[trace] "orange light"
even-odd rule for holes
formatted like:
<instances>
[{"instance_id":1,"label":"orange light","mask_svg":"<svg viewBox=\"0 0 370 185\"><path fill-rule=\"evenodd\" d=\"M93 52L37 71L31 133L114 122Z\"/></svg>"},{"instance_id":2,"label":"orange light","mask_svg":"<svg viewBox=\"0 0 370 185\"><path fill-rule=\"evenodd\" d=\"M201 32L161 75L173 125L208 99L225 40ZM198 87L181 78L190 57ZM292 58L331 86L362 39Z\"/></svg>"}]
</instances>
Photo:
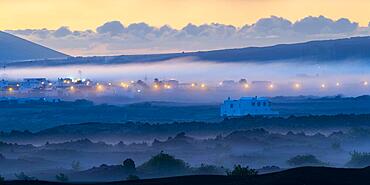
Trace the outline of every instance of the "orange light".
<instances>
[{"instance_id":1,"label":"orange light","mask_svg":"<svg viewBox=\"0 0 370 185\"><path fill-rule=\"evenodd\" d=\"M201 85L201 88L205 88L206 86L203 82Z\"/></svg>"},{"instance_id":2,"label":"orange light","mask_svg":"<svg viewBox=\"0 0 370 185\"><path fill-rule=\"evenodd\" d=\"M249 84L244 84L244 88L247 89L249 88Z\"/></svg>"},{"instance_id":3,"label":"orange light","mask_svg":"<svg viewBox=\"0 0 370 185\"><path fill-rule=\"evenodd\" d=\"M105 88L101 85L97 85L97 87L96 85L97 91L103 91L104 89Z\"/></svg>"},{"instance_id":4,"label":"orange light","mask_svg":"<svg viewBox=\"0 0 370 185\"><path fill-rule=\"evenodd\" d=\"M13 92L15 90L11 87L9 88L8 89L9 92Z\"/></svg>"}]
</instances>

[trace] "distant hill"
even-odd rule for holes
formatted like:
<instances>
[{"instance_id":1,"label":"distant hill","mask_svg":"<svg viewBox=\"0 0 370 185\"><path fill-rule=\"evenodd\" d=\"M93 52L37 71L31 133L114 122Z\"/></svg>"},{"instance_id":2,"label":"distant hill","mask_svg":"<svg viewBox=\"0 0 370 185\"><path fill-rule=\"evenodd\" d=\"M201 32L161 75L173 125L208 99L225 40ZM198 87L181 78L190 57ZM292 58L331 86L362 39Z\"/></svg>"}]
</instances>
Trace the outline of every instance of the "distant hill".
<instances>
[{"instance_id":1,"label":"distant hill","mask_svg":"<svg viewBox=\"0 0 370 185\"><path fill-rule=\"evenodd\" d=\"M344 39L330 40L312 41L303 43L291 44L283 44L265 47L253 47L230 49L208 51L188 52L179 53L159 54L128 55L114 56L75 57L62 60L43 60L43 61L18 63L15 65L33 65L37 66L54 65L94 64L111 64L134 63L138 63L157 62L186 57L198 61L231 62L262 62L287 61L297 61L324 62L333 61L356 60L366 60L370 59L370 37L354 37Z\"/></svg>"},{"instance_id":2,"label":"distant hill","mask_svg":"<svg viewBox=\"0 0 370 185\"><path fill-rule=\"evenodd\" d=\"M9 62L13 61L32 60L50 59L65 58L70 56L64 54L48 48L26 40L7 33L3 32L0 31L0 62Z\"/></svg>"}]
</instances>

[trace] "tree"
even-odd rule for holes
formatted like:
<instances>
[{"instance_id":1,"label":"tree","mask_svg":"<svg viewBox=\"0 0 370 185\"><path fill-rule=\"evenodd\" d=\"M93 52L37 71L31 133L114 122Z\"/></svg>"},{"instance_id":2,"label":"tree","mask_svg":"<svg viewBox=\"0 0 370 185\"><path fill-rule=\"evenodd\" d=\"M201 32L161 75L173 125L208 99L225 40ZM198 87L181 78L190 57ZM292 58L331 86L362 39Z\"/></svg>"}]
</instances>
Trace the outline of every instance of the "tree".
<instances>
[{"instance_id":1,"label":"tree","mask_svg":"<svg viewBox=\"0 0 370 185\"><path fill-rule=\"evenodd\" d=\"M243 167L240 165L235 165L233 170L231 172L227 172L227 175L230 176L254 176L258 174L257 170L249 168L248 166L244 167Z\"/></svg>"},{"instance_id":2,"label":"tree","mask_svg":"<svg viewBox=\"0 0 370 185\"><path fill-rule=\"evenodd\" d=\"M143 169L143 170L147 170L151 172L165 173L166 175L170 175L177 174L185 172L189 169L188 165L182 160L176 158L170 155L165 153L162 151L157 155L152 157L149 161L145 162L142 166L139 167Z\"/></svg>"},{"instance_id":3,"label":"tree","mask_svg":"<svg viewBox=\"0 0 370 185\"><path fill-rule=\"evenodd\" d=\"M81 170L81 166L79 161L72 161L72 162L71 166L74 171L80 171Z\"/></svg>"},{"instance_id":4,"label":"tree","mask_svg":"<svg viewBox=\"0 0 370 185\"><path fill-rule=\"evenodd\" d=\"M4 184L5 180L5 178L4 177L0 175L0 185Z\"/></svg>"},{"instance_id":5,"label":"tree","mask_svg":"<svg viewBox=\"0 0 370 185\"><path fill-rule=\"evenodd\" d=\"M126 179L126 180L130 181L135 180L139 180L140 178L138 176L134 175L128 175Z\"/></svg>"},{"instance_id":6,"label":"tree","mask_svg":"<svg viewBox=\"0 0 370 185\"><path fill-rule=\"evenodd\" d=\"M68 176L62 173L59 174L55 176L57 181L62 182L68 182L69 180L69 178L67 177Z\"/></svg>"},{"instance_id":7,"label":"tree","mask_svg":"<svg viewBox=\"0 0 370 185\"><path fill-rule=\"evenodd\" d=\"M135 163L132 159L128 158L129 159L124 160L123 164L123 168L126 169L124 170L130 173L134 172L136 171L136 167Z\"/></svg>"},{"instance_id":8,"label":"tree","mask_svg":"<svg viewBox=\"0 0 370 185\"><path fill-rule=\"evenodd\" d=\"M35 177L27 176L24 172L20 172L22 173L16 174L15 175L18 180L27 181L32 181L37 179Z\"/></svg>"},{"instance_id":9,"label":"tree","mask_svg":"<svg viewBox=\"0 0 370 185\"><path fill-rule=\"evenodd\" d=\"M350 161L347 164L347 166L354 167L365 167L370 165L370 153L364 152L360 152L354 151L350 153L351 157Z\"/></svg>"}]
</instances>

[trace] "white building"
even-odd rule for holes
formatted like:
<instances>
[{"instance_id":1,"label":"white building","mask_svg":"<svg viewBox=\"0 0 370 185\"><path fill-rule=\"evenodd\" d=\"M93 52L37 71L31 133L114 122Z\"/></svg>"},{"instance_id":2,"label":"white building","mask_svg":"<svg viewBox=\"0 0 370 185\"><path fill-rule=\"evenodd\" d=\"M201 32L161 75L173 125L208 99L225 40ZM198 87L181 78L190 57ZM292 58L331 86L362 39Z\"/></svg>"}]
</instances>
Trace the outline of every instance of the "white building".
<instances>
[{"instance_id":1,"label":"white building","mask_svg":"<svg viewBox=\"0 0 370 185\"><path fill-rule=\"evenodd\" d=\"M232 100L229 98L226 100L224 102L221 106L221 116L226 117L236 117L250 115L277 115L278 113L279 112L272 111L271 107L272 103L270 102L268 98L260 97L243 97L238 100Z\"/></svg>"}]
</instances>

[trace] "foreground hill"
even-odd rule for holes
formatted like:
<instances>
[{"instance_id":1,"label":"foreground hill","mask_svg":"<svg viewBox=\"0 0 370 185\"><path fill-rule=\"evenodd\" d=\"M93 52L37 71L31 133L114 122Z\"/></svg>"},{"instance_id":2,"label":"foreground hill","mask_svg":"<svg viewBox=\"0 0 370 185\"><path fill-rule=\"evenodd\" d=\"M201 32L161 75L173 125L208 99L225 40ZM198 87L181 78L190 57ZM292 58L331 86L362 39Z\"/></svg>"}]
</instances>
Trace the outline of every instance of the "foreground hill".
<instances>
[{"instance_id":1,"label":"foreground hill","mask_svg":"<svg viewBox=\"0 0 370 185\"><path fill-rule=\"evenodd\" d=\"M65 58L69 56L64 54L48 48L26 40L7 33L3 32L0 31L0 61L4 62L9 61L31 60L50 59Z\"/></svg>"},{"instance_id":2,"label":"foreground hill","mask_svg":"<svg viewBox=\"0 0 370 185\"><path fill-rule=\"evenodd\" d=\"M164 54L130 55L98 57L80 57L70 58L66 60L43 60L45 61L19 63L16 65L36 65L40 66L49 65L60 65L83 64L118 64L127 63L150 62L156 62L170 60L178 58L190 58L194 60L205 61L228 62L262 62L285 61L309 61L313 62L328 61L364 60L370 59L370 37L355 37L351 38L332 40L312 41L303 43L291 44L283 44L265 47L254 47L206 51Z\"/></svg>"},{"instance_id":3,"label":"foreground hill","mask_svg":"<svg viewBox=\"0 0 370 185\"><path fill-rule=\"evenodd\" d=\"M320 184L329 185L368 185L370 181L370 167L359 169L345 169L321 167L302 167L279 172L247 177L225 176L209 175L187 176L152 179L144 180L103 183L91 183L97 185L169 185L304 185L316 185ZM26 183L23 181L11 181L3 183L7 185L18 185L22 184L37 185L61 185L64 183L58 183L38 181L29 181Z\"/></svg>"}]
</instances>

